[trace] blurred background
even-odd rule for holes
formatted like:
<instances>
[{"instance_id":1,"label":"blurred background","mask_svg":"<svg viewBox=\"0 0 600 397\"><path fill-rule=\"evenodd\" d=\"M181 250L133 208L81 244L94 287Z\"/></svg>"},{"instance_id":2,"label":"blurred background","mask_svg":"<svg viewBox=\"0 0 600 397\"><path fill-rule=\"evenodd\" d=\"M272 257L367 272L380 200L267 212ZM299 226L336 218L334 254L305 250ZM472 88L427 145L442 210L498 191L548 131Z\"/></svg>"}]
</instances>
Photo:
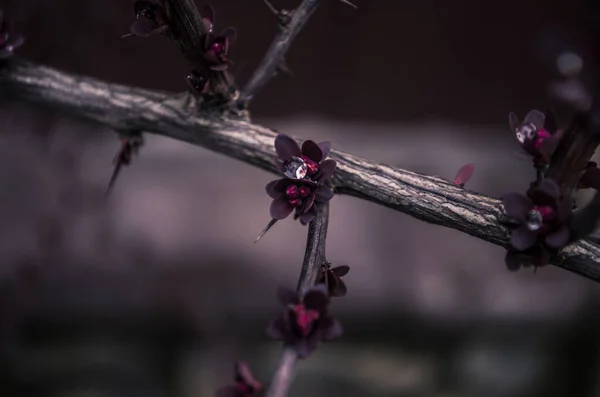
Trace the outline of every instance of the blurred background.
<instances>
[{"instance_id":1,"label":"blurred background","mask_svg":"<svg viewBox=\"0 0 600 397\"><path fill-rule=\"evenodd\" d=\"M274 296L277 285L295 286L304 252L306 228L291 220L278 223L257 245L252 242L268 221L269 200L262 187L275 176L204 149L154 136L145 136L146 143L131 167L125 168L109 200L103 197L119 142L114 131L55 112L2 98L0 93L0 220L0 396L167 397L212 396L215 389L232 382L234 360L248 361L258 379L267 384L277 362L281 346L266 339L265 326L281 310ZM497 197L509 191L523 191L534 176L530 163L513 155L519 148L507 125L507 113L514 109L522 118L529 109L550 106L545 87L556 75L555 55L569 49L582 53L589 73L600 53L600 13L596 2L579 0L482 2L474 0L355 0L359 10L331 0L324 2L294 44L286 60L295 77L279 76L257 97L251 108L254 121L302 139L331 140L334 147L399 167L452 179L460 166L473 161L477 169L467 188ZM504 250L453 230L430 225L364 201L342 196L332 201L327 256L333 265L350 264L347 297L334 300L332 309L345 326L345 337L324 346L300 366L290 396L418 396L437 397L600 396L600 318L600 291L595 283L554 267L510 273L504 266ZM28 42L19 54L38 63L119 83L172 91L185 91L188 66L167 38L120 38L133 22L132 0L0 0ZM233 24L240 34L230 53L237 82L244 83L258 63L276 31L276 20L261 0L215 0L217 31ZM299 1L272 0L275 6L292 9ZM558 108L564 126L570 114Z\"/></svg>"}]
</instances>

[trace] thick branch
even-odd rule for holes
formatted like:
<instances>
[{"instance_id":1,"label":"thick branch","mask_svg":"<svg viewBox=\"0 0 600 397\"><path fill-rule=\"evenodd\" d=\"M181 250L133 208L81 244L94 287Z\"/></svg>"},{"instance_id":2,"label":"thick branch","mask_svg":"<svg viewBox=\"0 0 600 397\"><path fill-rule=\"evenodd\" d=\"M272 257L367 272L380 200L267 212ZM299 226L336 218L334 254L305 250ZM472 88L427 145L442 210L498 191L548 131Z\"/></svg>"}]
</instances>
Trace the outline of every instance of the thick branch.
<instances>
[{"instance_id":1,"label":"thick branch","mask_svg":"<svg viewBox=\"0 0 600 397\"><path fill-rule=\"evenodd\" d=\"M284 59L286 53L301 29L323 0L304 0L293 12L291 20L285 25L280 24L280 29L258 67L242 91L240 97L240 103L247 103L261 90L274 75Z\"/></svg>"},{"instance_id":2,"label":"thick branch","mask_svg":"<svg viewBox=\"0 0 600 397\"><path fill-rule=\"evenodd\" d=\"M117 130L140 130L169 137L213 150L269 171L276 173L272 160L275 156L273 145L276 132L244 120L227 119L222 114L205 112L195 114L187 110L179 96L102 82L93 78L76 76L20 60L12 60L0 72L0 93L27 101L59 109L74 116L103 124ZM497 245L508 246L508 230L504 225L505 213L499 200L459 188L441 178L423 175L381 164L342 151L332 151L331 157L339 162L333 180L336 193L352 195L383 205L427 222L452 228ZM600 282L600 247L585 240L564 248L561 252L562 261L554 264Z\"/></svg>"},{"instance_id":3,"label":"thick branch","mask_svg":"<svg viewBox=\"0 0 600 397\"><path fill-rule=\"evenodd\" d=\"M318 203L316 216L313 221L309 223L306 248L305 254L297 289L300 296L304 295L307 290L315 284L322 264L325 262L325 250L329 213L329 203ZM271 382L267 393L267 397L286 397L293 378L298 358L296 349L288 347L283 350L278 367Z\"/></svg>"}]
</instances>

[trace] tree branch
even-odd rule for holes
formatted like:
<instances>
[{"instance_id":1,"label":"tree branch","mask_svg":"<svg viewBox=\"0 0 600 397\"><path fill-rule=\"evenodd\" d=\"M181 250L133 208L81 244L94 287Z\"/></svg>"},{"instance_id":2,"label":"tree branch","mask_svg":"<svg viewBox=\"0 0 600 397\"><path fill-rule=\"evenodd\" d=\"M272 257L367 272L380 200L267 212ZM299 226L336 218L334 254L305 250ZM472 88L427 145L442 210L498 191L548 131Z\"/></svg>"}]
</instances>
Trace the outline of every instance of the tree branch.
<instances>
[{"instance_id":1,"label":"tree branch","mask_svg":"<svg viewBox=\"0 0 600 397\"><path fill-rule=\"evenodd\" d=\"M306 249L297 289L299 296L303 296L309 288L315 285L322 264L325 263L325 250L329 213L329 202L317 203L317 213L314 219L309 223L308 230ZM271 381L266 397L284 397L286 396L292 382L298 358L296 350L288 347L283 350L277 369Z\"/></svg>"},{"instance_id":2,"label":"tree branch","mask_svg":"<svg viewBox=\"0 0 600 397\"><path fill-rule=\"evenodd\" d=\"M244 107L267 83L274 75L284 60L284 57L292 42L305 24L323 0L304 0L296 9L292 11L291 19L285 23L280 23L279 31L258 67L242 91L238 103Z\"/></svg>"},{"instance_id":3,"label":"tree branch","mask_svg":"<svg viewBox=\"0 0 600 397\"><path fill-rule=\"evenodd\" d=\"M180 96L103 82L93 78L73 75L13 58L0 71L1 94L58 109L76 117L100 123L116 130L139 130L169 137L219 152L266 170L277 173L272 161L275 155L273 144L276 133L270 129L239 119L228 118L217 111L190 112ZM427 222L455 229L500 246L508 247L508 231L505 225L506 215L499 200L460 188L441 178L419 174L378 163L342 151L332 151L331 157L339 163L332 180L336 193L359 197L393 209ZM559 260L554 264L600 282L600 247L587 241L581 241L562 249Z\"/></svg>"}]
</instances>

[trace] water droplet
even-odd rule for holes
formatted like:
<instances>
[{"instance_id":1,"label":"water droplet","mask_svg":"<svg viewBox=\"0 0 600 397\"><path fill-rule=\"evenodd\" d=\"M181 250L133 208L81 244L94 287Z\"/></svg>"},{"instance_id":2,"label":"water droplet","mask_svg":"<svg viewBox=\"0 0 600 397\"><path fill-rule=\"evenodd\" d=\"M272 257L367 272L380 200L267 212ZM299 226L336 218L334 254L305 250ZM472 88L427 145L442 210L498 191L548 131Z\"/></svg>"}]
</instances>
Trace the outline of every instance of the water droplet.
<instances>
[{"instance_id":1,"label":"water droplet","mask_svg":"<svg viewBox=\"0 0 600 397\"><path fill-rule=\"evenodd\" d=\"M533 231L538 230L542 227L543 223L543 219L542 215L539 210L534 210L529 211L526 223L526 225L529 229Z\"/></svg>"},{"instance_id":2,"label":"water droplet","mask_svg":"<svg viewBox=\"0 0 600 397\"><path fill-rule=\"evenodd\" d=\"M282 170L285 176L292 179L301 179L305 177L307 173L307 164L301 158L297 157L292 157L291 159L283 162L282 166Z\"/></svg>"},{"instance_id":3,"label":"water droplet","mask_svg":"<svg viewBox=\"0 0 600 397\"><path fill-rule=\"evenodd\" d=\"M522 124L517 128L516 132L516 136L520 143L523 144L526 140L531 139L535 139L536 135L537 137L537 132L535 126L532 124L528 123L526 124Z\"/></svg>"}]
</instances>

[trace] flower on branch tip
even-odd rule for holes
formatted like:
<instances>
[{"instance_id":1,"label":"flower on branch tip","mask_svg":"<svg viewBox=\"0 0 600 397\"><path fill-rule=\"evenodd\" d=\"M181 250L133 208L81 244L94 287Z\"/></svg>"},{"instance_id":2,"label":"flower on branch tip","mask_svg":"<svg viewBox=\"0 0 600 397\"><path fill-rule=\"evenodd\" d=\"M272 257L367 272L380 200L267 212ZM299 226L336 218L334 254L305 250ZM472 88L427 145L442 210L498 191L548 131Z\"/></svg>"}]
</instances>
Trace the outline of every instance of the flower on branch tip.
<instances>
[{"instance_id":1,"label":"flower on branch tip","mask_svg":"<svg viewBox=\"0 0 600 397\"><path fill-rule=\"evenodd\" d=\"M531 110L526 116L522 123L514 112L509 113L509 123L511 130L515 135L521 146L527 153L533 157L536 164L547 164L557 145L560 138L560 134L558 134L558 125L554 113L549 110L544 113L538 110Z\"/></svg>"},{"instance_id":2,"label":"flower on branch tip","mask_svg":"<svg viewBox=\"0 0 600 397\"><path fill-rule=\"evenodd\" d=\"M275 148L278 156L277 167L287 178L299 180L306 180L319 183L323 183L330 179L337 166L336 160L326 159L331 149L331 142L326 142L316 143L311 140L304 141L301 148L293 138L284 134L278 134L275 139Z\"/></svg>"},{"instance_id":3,"label":"flower on branch tip","mask_svg":"<svg viewBox=\"0 0 600 397\"><path fill-rule=\"evenodd\" d=\"M262 384L254 378L247 364L243 362L236 362L234 369L234 377L235 385L225 386L217 390L215 394L216 397L257 397L262 390Z\"/></svg>"},{"instance_id":4,"label":"flower on branch tip","mask_svg":"<svg viewBox=\"0 0 600 397\"><path fill-rule=\"evenodd\" d=\"M154 0L136 0L134 3L134 12L136 19L130 29L132 34L142 37L147 37L166 33L169 28L167 16L161 2Z\"/></svg>"},{"instance_id":5,"label":"flower on branch tip","mask_svg":"<svg viewBox=\"0 0 600 397\"><path fill-rule=\"evenodd\" d=\"M578 183L577 189L581 189L592 188L600 191L600 170L596 162L589 161Z\"/></svg>"},{"instance_id":6,"label":"flower on branch tip","mask_svg":"<svg viewBox=\"0 0 600 397\"><path fill-rule=\"evenodd\" d=\"M539 184L528 190L527 195L523 195L519 193L510 193L502 197L502 202L508 216L520 225L511 232L510 245L516 251L522 252L533 248L537 244L542 243L550 249L560 249L568 243L570 235L568 224L572 214L572 200L570 196L561 195L558 185L552 179L543 179Z\"/></svg>"},{"instance_id":7,"label":"flower on branch tip","mask_svg":"<svg viewBox=\"0 0 600 397\"><path fill-rule=\"evenodd\" d=\"M344 281L340 278L346 275L350 271L350 267L346 265L337 266L332 268L330 263L326 263L322 265L317 284L325 285L328 291L330 297L340 297L345 296L347 292L347 288Z\"/></svg>"},{"instance_id":8,"label":"flower on branch tip","mask_svg":"<svg viewBox=\"0 0 600 397\"><path fill-rule=\"evenodd\" d=\"M227 70L229 65L231 62L227 57L229 46L237 37L237 30L233 27L226 27L219 35L213 34L213 28L215 20L215 16L214 9L209 5L203 6L202 21L203 28L206 33L204 39L204 58L207 63L209 68L216 71L222 71Z\"/></svg>"},{"instance_id":9,"label":"flower on branch tip","mask_svg":"<svg viewBox=\"0 0 600 397\"><path fill-rule=\"evenodd\" d=\"M21 35L16 35L11 32L11 27L9 21L5 19L4 14L2 9L0 9L0 61L10 58L14 53L15 50L23 45L24 41L24 37Z\"/></svg>"},{"instance_id":10,"label":"flower on branch tip","mask_svg":"<svg viewBox=\"0 0 600 397\"><path fill-rule=\"evenodd\" d=\"M299 219L302 224L305 225L312 221L316 215L316 203L329 201L333 196L333 191L327 186L307 181L284 178L269 183L266 187L266 192L273 200L270 206L270 215L272 219L279 220L286 219L295 209L294 220Z\"/></svg>"},{"instance_id":11,"label":"flower on branch tip","mask_svg":"<svg viewBox=\"0 0 600 397\"><path fill-rule=\"evenodd\" d=\"M462 188L464 187L466 183L470 180L474 172L475 166L473 163L468 163L470 164L463 165L459 170L456 175L454 179L454 184Z\"/></svg>"},{"instance_id":12,"label":"flower on branch tip","mask_svg":"<svg viewBox=\"0 0 600 397\"><path fill-rule=\"evenodd\" d=\"M276 340L282 340L286 346L294 348L299 358L305 358L316 349L319 342L328 342L341 336L343 332L341 324L328 313L329 298L325 285L318 285L308 290L301 299L296 291L281 287L277 290L280 303L285 307L283 314L273 321L267 329L268 336Z\"/></svg>"}]
</instances>

